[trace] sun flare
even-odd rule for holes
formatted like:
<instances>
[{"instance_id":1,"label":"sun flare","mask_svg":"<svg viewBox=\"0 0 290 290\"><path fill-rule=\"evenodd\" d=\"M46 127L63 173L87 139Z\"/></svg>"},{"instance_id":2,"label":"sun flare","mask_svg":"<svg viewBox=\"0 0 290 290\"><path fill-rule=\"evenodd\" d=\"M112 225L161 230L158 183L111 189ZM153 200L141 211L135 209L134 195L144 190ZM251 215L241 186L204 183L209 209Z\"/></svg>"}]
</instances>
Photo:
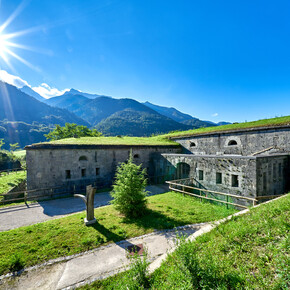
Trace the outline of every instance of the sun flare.
<instances>
[{"instance_id":1,"label":"sun flare","mask_svg":"<svg viewBox=\"0 0 290 290\"><path fill-rule=\"evenodd\" d=\"M0 62L1 60L11 69L15 72L15 70L11 63L10 59L16 59L22 63L33 69L38 70L26 60L19 56L15 50L17 49L32 50L32 48L18 43L14 41L14 39L25 34L32 32L38 29L37 27L32 28L14 32L12 33L5 33L5 30L11 23L21 12L26 4L24 0L17 8L8 18L4 23L0 24Z\"/></svg>"}]
</instances>

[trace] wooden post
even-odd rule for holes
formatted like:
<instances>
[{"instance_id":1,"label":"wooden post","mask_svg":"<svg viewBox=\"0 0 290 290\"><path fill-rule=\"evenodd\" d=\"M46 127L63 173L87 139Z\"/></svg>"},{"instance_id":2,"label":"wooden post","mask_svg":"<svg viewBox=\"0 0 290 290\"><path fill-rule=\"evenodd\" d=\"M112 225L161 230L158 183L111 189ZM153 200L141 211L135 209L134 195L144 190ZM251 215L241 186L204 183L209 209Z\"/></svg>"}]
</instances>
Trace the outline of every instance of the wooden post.
<instances>
[{"instance_id":1,"label":"wooden post","mask_svg":"<svg viewBox=\"0 0 290 290\"><path fill-rule=\"evenodd\" d=\"M96 188L95 188L90 185L86 187L86 191L87 205L87 222L91 223L95 223L96 221L95 217L94 216L94 196L96 192Z\"/></svg>"},{"instance_id":2,"label":"wooden post","mask_svg":"<svg viewBox=\"0 0 290 290\"><path fill-rule=\"evenodd\" d=\"M94 216L94 197L96 190L96 188L95 188L90 185L86 187L86 196L79 194L74 194L75 197L79 197L80 198L85 202L86 208L86 213L87 215L85 219L84 220L85 225L88 225L96 223L96 220Z\"/></svg>"}]
</instances>

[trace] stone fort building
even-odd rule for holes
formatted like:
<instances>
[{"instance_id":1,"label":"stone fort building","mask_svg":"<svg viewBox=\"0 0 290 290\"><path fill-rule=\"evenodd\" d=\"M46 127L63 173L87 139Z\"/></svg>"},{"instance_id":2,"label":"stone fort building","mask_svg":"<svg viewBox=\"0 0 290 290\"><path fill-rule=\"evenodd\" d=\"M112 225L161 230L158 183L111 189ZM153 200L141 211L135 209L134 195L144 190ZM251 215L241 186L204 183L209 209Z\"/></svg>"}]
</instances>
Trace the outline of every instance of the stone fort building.
<instances>
[{"instance_id":1,"label":"stone fort building","mask_svg":"<svg viewBox=\"0 0 290 290\"><path fill-rule=\"evenodd\" d=\"M70 190L83 190L87 184L92 184L102 188L112 184L117 164L127 160L131 150L135 162L145 167L151 180L159 183L165 180L181 179L191 177L197 187L206 189L249 197L253 197L269 195L280 195L290 190L290 125L283 126L257 127L235 130L210 132L206 133L186 135L170 138L175 141L177 145L92 145L76 144L68 145L64 144L40 143L26 147L27 155L27 190L39 190L40 194L44 188L66 188Z\"/></svg>"}]
</instances>

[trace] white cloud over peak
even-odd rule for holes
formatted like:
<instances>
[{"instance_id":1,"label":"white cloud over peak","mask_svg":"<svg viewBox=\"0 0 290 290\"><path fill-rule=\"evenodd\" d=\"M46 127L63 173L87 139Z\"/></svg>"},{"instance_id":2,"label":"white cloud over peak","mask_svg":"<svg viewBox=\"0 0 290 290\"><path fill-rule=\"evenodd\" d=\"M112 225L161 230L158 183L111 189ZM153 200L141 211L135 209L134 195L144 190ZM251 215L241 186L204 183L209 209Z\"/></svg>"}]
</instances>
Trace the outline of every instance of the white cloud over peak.
<instances>
[{"instance_id":1,"label":"white cloud over peak","mask_svg":"<svg viewBox=\"0 0 290 290\"><path fill-rule=\"evenodd\" d=\"M44 83L36 87L32 87L32 86L28 84L28 82L24 80L17 76L10 74L6 71L4 70L0 70L0 80L7 83L12 85L20 89L25 86L27 86L45 98L49 98L64 94L67 91L69 91L69 89L59 90L56 88L50 87L48 84Z\"/></svg>"},{"instance_id":2,"label":"white cloud over peak","mask_svg":"<svg viewBox=\"0 0 290 290\"><path fill-rule=\"evenodd\" d=\"M17 76L12 75L7 72L4 70L0 70L0 80L2 80L2 81L17 87L17 88L21 88L25 86L31 87L26 81Z\"/></svg>"},{"instance_id":3,"label":"white cloud over peak","mask_svg":"<svg viewBox=\"0 0 290 290\"><path fill-rule=\"evenodd\" d=\"M213 115L212 113L212 117L217 117L218 115L218 113L214 113Z\"/></svg>"},{"instance_id":4,"label":"white cloud over peak","mask_svg":"<svg viewBox=\"0 0 290 290\"><path fill-rule=\"evenodd\" d=\"M47 99L53 97L58 96L63 94L67 91L69 91L69 89L59 90L56 88L51 87L47 84L46 83L42 83L42 84L36 87L33 87L31 88L43 97Z\"/></svg>"}]
</instances>

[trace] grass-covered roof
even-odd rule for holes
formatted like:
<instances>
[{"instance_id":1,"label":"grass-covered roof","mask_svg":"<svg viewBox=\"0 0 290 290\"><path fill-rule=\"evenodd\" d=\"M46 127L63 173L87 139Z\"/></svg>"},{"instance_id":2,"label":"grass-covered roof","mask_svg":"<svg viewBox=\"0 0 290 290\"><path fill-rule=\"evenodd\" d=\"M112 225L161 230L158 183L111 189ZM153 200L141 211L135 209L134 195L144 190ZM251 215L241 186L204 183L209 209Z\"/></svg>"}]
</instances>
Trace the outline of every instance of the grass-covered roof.
<instances>
[{"instance_id":1,"label":"grass-covered roof","mask_svg":"<svg viewBox=\"0 0 290 290\"><path fill-rule=\"evenodd\" d=\"M102 136L98 137L92 137L70 138L53 141L34 144L35 146L40 145L97 145L122 145L143 146L162 146L178 145L177 143L167 138L162 136L144 137L130 137L126 136L120 137L109 137Z\"/></svg>"},{"instance_id":2,"label":"grass-covered roof","mask_svg":"<svg viewBox=\"0 0 290 290\"><path fill-rule=\"evenodd\" d=\"M249 129L263 127L274 127L285 126L289 125L290 127L290 116L283 116L285 117L280 117L268 119L264 119L250 122L237 123L226 125L211 127L202 128L185 131L181 131L169 133L161 136L163 137L172 138L176 138L180 137L187 136L202 134L219 132L228 131L237 131L245 129Z\"/></svg>"},{"instance_id":3,"label":"grass-covered roof","mask_svg":"<svg viewBox=\"0 0 290 290\"><path fill-rule=\"evenodd\" d=\"M290 116L286 116L284 117L279 117L270 119L266 119L255 121L250 122L238 123L227 125L203 128L185 131L179 131L157 136L147 137L130 137L126 136L116 137L107 137L103 136L97 137L92 137L70 138L47 142L33 144L32 147L54 146L61 145L94 145L129 146L170 146L179 145L174 141L170 139L172 139L180 137L219 132L218 133L233 131L237 131L246 129L263 128L267 128L283 126L290 126Z\"/></svg>"}]
</instances>

